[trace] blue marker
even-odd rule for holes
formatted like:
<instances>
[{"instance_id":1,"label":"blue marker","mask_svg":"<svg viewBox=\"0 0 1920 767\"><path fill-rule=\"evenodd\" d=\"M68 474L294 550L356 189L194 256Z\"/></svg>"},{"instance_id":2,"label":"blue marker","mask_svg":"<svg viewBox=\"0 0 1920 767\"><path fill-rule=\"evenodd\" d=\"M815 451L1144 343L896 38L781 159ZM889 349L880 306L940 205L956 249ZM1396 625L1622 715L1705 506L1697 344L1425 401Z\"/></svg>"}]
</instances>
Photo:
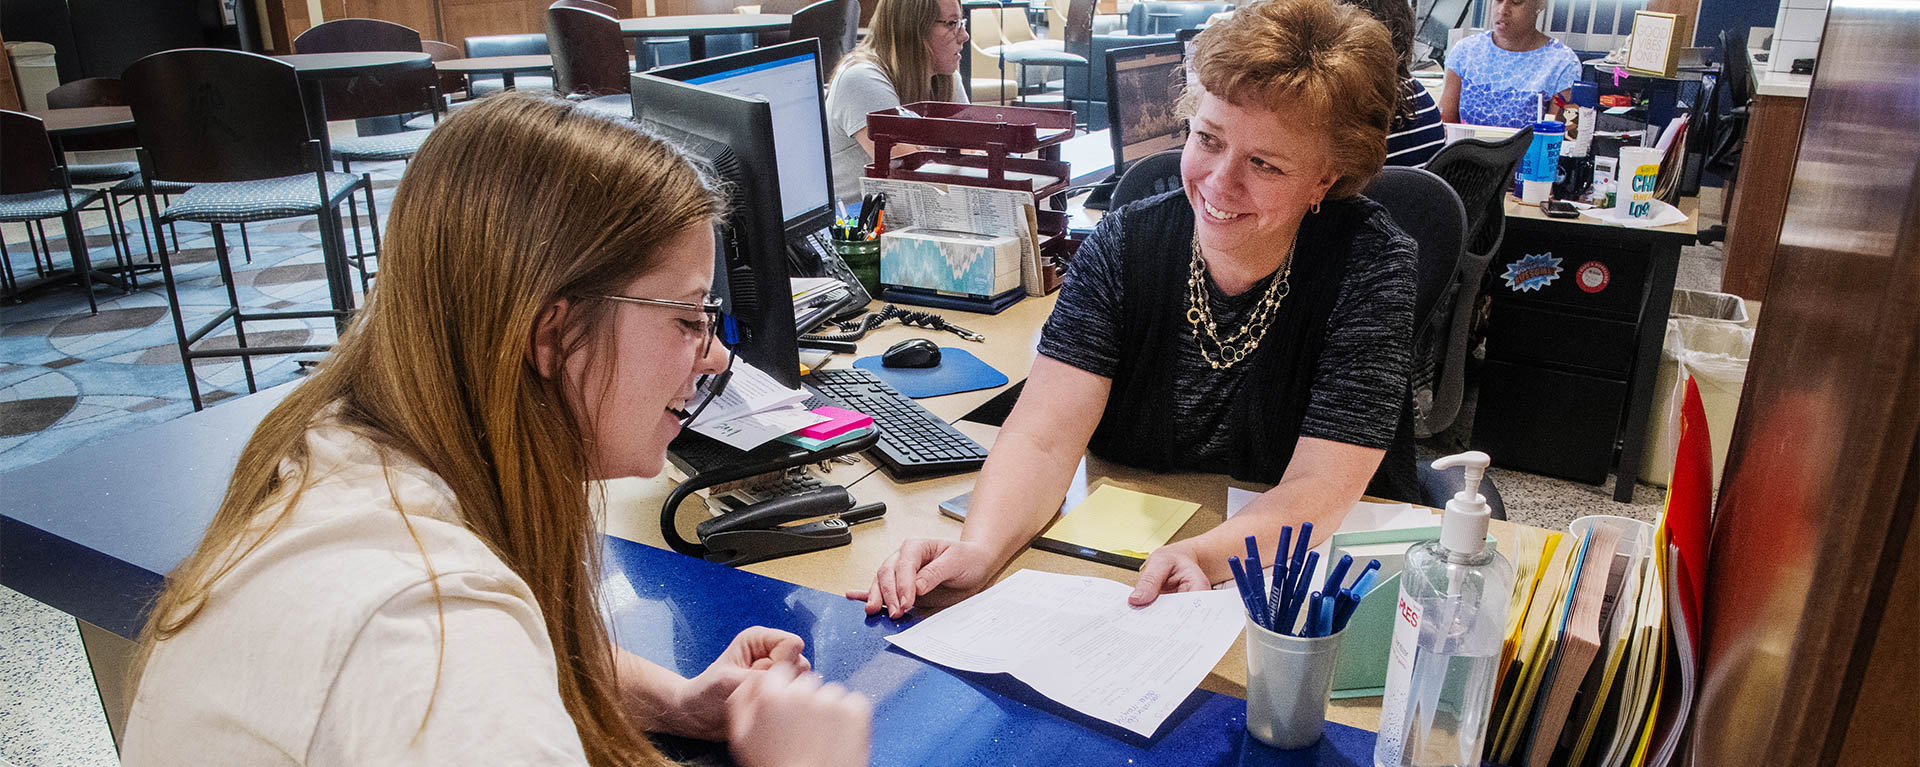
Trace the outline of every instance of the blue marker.
<instances>
[{"instance_id":1,"label":"blue marker","mask_svg":"<svg viewBox=\"0 0 1920 767\"><path fill-rule=\"evenodd\" d=\"M1320 592L1314 592L1309 596L1308 609L1308 614L1306 623L1302 628L1301 636L1308 638L1324 635L1317 632L1321 621L1323 611L1323 602Z\"/></svg>"},{"instance_id":2,"label":"blue marker","mask_svg":"<svg viewBox=\"0 0 1920 767\"><path fill-rule=\"evenodd\" d=\"M1247 555L1245 562L1245 568L1251 587L1252 615L1256 622L1272 630L1265 618L1268 613L1266 598L1267 590L1257 542L1255 536L1247 536L1245 540Z\"/></svg>"},{"instance_id":3,"label":"blue marker","mask_svg":"<svg viewBox=\"0 0 1920 767\"><path fill-rule=\"evenodd\" d=\"M1303 565L1303 575L1299 577L1294 592L1290 597L1286 607L1285 618L1287 626L1291 627L1297 620L1304 605L1310 586L1311 574L1318 562L1319 556L1318 552L1308 552Z\"/></svg>"},{"instance_id":4,"label":"blue marker","mask_svg":"<svg viewBox=\"0 0 1920 767\"><path fill-rule=\"evenodd\" d=\"M1350 555L1343 554L1341 558L1330 571L1321 590L1322 594L1333 595L1345 588L1344 579L1353 561Z\"/></svg>"},{"instance_id":5,"label":"blue marker","mask_svg":"<svg viewBox=\"0 0 1920 767\"><path fill-rule=\"evenodd\" d=\"M1275 560L1273 579L1268 599L1270 615L1269 624L1273 626L1278 625L1286 596L1291 593L1292 581L1288 562L1291 546L1292 526L1283 526L1280 536Z\"/></svg>"},{"instance_id":6,"label":"blue marker","mask_svg":"<svg viewBox=\"0 0 1920 767\"><path fill-rule=\"evenodd\" d=\"M1336 629L1334 627L1334 598L1331 594L1323 597L1320 593L1316 593L1312 596L1318 608L1314 622L1314 636L1324 637L1332 635Z\"/></svg>"},{"instance_id":7,"label":"blue marker","mask_svg":"<svg viewBox=\"0 0 1920 767\"><path fill-rule=\"evenodd\" d=\"M1228 558L1230 568L1234 577L1237 589L1244 604L1251 613L1254 604L1249 594L1250 584L1240 560L1236 555Z\"/></svg>"}]
</instances>

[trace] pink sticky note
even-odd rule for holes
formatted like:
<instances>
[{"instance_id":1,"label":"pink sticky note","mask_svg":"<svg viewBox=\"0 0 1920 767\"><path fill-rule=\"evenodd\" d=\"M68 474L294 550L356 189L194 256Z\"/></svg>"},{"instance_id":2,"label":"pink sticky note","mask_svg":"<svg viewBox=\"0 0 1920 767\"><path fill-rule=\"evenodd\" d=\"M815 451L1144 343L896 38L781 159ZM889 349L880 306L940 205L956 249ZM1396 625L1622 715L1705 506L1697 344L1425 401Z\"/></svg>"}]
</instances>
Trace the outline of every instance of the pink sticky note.
<instances>
[{"instance_id":1,"label":"pink sticky note","mask_svg":"<svg viewBox=\"0 0 1920 767\"><path fill-rule=\"evenodd\" d=\"M823 406L810 412L829 417L830 420L810 426L797 432L804 437L819 440L829 439L849 431L870 426L873 422L873 418L865 414L828 406Z\"/></svg>"}]
</instances>

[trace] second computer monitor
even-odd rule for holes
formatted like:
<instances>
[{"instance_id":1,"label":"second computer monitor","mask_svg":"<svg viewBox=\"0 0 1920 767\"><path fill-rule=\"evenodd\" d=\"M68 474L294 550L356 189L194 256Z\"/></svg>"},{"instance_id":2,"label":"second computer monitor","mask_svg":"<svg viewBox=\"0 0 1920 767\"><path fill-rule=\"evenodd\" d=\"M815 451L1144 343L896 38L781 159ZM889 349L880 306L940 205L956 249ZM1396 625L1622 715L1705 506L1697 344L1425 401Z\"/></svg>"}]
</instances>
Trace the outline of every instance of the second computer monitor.
<instances>
[{"instance_id":1,"label":"second computer monitor","mask_svg":"<svg viewBox=\"0 0 1920 767\"><path fill-rule=\"evenodd\" d=\"M1178 116L1177 107L1186 86L1183 43L1177 41L1115 49L1108 53L1108 95L1109 124L1117 174L1133 162L1151 154L1180 147L1184 142L1184 121Z\"/></svg>"}]
</instances>

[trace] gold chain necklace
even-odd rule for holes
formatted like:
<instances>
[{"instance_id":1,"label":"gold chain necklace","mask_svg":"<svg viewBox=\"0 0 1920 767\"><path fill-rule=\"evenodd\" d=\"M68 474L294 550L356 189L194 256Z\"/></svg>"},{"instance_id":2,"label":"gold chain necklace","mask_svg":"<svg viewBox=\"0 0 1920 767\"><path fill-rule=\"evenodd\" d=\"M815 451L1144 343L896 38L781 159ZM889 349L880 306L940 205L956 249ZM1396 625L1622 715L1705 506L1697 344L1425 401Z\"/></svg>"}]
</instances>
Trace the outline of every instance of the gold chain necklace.
<instances>
[{"instance_id":1,"label":"gold chain necklace","mask_svg":"<svg viewBox=\"0 0 1920 767\"><path fill-rule=\"evenodd\" d=\"M1270 327L1278 306L1290 292L1290 272L1295 243L1290 245L1280 274L1269 286L1243 326L1225 338L1218 337L1216 324L1212 317L1206 287L1207 268L1196 236L1193 240L1188 289L1188 310L1186 315L1203 356L1214 370L1229 368L1250 356L1260 344ZM1209 349L1209 341L1219 354Z\"/></svg>"}]
</instances>

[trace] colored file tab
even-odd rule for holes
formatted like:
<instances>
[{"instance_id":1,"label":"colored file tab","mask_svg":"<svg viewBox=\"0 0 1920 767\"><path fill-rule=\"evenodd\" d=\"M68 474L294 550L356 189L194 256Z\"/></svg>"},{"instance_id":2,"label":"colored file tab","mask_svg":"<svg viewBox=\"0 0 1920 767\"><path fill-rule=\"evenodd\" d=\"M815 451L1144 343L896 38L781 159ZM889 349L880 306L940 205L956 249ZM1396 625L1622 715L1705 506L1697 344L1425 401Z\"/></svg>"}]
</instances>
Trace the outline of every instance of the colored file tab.
<instances>
[{"instance_id":1,"label":"colored file tab","mask_svg":"<svg viewBox=\"0 0 1920 767\"><path fill-rule=\"evenodd\" d=\"M816 414L827 417L829 420L805 428L797 432L799 436L814 440L827 440L853 430L861 429L872 425L873 421L872 417L866 414L829 406L823 406L810 411Z\"/></svg>"},{"instance_id":2,"label":"colored file tab","mask_svg":"<svg viewBox=\"0 0 1920 767\"><path fill-rule=\"evenodd\" d=\"M1106 552L1141 558L1167 542L1199 508L1199 504L1132 491L1104 484L1095 490L1044 533L1044 537Z\"/></svg>"}]
</instances>

